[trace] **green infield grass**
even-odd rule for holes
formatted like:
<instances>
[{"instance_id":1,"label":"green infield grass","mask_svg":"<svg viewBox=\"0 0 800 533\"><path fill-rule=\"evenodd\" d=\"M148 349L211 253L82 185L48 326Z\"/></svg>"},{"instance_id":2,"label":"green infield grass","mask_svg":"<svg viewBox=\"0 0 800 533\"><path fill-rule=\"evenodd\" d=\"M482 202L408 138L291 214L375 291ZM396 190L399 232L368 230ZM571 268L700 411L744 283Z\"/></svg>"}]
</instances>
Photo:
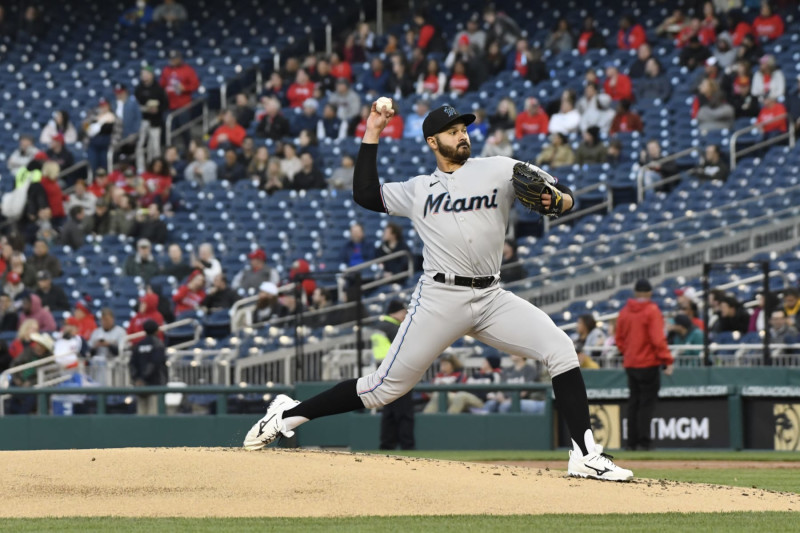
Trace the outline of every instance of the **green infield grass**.
<instances>
[{"instance_id":1,"label":"green infield grass","mask_svg":"<svg viewBox=\"0 0 800 533\"><path fill-rule=\"evenodd\" d=\"M689 450L634 452L612 450L608 451L617 459L647 460L706 461L710 460L725 461L796 461L800 462L800 452L750 451L701 451ZM392 451L391 455L397 455L459 461L541 461L560 460L567 461L567 449L562 450L438 450ZM376 451L371 453L384 454L388 453Z\"/></svg>"}]
</instances>

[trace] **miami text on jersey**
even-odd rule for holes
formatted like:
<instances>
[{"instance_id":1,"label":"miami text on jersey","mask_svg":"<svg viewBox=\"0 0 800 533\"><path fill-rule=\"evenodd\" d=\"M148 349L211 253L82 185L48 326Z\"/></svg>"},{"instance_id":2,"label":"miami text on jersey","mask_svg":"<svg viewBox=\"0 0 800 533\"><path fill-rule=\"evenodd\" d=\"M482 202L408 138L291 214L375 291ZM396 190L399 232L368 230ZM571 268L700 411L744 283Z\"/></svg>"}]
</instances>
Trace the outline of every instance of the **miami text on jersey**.
<instances>
[{"instance_id":1,"label":"miami text on jersey","mask_svg":"<svg viewBox=\"0 0 800 533\"><path fill-rule=\"evenodd\" d=\"M442 193L434 198L433 194L429 194L426 200L424 207L423 218L427 216L428 212L434 214L438 214L441 208L445 212L463 212L477 210L484 208L497 208L498 206L496 201L497 189L494 189L491 198L486 195L473 196L468 198L458 198L452 201L449 192Z\"/></svg>"}]
</instances>

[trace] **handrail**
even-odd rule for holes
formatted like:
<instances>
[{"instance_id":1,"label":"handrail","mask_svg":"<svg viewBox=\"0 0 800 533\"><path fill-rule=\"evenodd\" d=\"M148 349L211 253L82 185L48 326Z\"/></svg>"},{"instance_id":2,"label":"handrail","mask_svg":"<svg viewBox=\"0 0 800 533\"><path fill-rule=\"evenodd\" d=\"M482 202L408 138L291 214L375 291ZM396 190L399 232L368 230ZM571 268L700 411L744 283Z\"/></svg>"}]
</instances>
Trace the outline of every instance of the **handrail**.
<instances>
[{"instance_id":1,"label":"handrail","mask_svg":"<svg viewBox=\"0 0 800 533\"><path fill-rule=\"evenodd\" d=\"M413 276L414 272L413 256L409 250L400 250L377 258L373 259L345 269L343 270L338 278L339 300L345 300L344 286L346 282L345 278L349 275L369 268L375 265L381 264L393 259L405 256L407 257L407 268L405 272L398 273L386 278L380 278L364 284L362 284L362 289L366 290L402 279Z\"/></svg>"},{"instance_id":2,"label":"handrail","mask_svg":"<svg viewBox=\"0 0 800 533\"><path fill-rule=\"evenodd\" d=\"M80 169L84 167L89 167L89 163L88 160L82 160L70 166L65 169L61 169L59 174L57 178L62 179L67 175L71 174ZM87 174L90 179L88 180L89 184L91 183L92 173L90 168ZM68 192L67 190L63 192Z\"/></svg>"},{"instance_id":3,"label":"handrail","mask_svg":"<svg viewBox=\"0 0 800 533\"><path fill-rule=\"evenodd\" d=\"M8 388L8 377L14 374L27 370L51 364L56 362L56 356L53 355L10 368L0 373L0 389Z\"/></svg>"},{"instance_id":4,"label":"handrail","mask_svg":"<svg viewBox=\"0 0 800 533\"><path fill-rule=\"evenodd\" d=\"M736 168L738 155L744 155L755 151L767 146L778 143L788 138L790 147L794 147L795 141L795 127L794 122L788 114L782 114L763 123L750 125L733 133L730 140L730 171ZM763 130L764 125L780 121L785 120L788 124L788 131L779 135L764 140L737 152L736 143L739 137L754 130Z\"/></svg>"},{"instance_id":5,"label":"handrail","mask_svg":"<svg viewBox=\"0 0 800 533\"><path fill-rule=\"evenodd\" d=\"M645 191L644 182L644 176L647 170L657 165L662 165L667 162L675 160L699 150L695 147L691 147L680 151L674 154L669 155L641 166L640 167L637 172L637 202L640 203L644 200Z\"/></svg>"},{"instance_id":6,"label":"handrail","mask_svg":"<svg viewBox=\"0 0 800 533\"><path fill-rule=\"evenodd\" d=\"M246 327L251 327L255 326L250 321L250 314L244 314L246 310L257 302L259 298L258 293L236 301L229 311L229 315L231 318L231 332L235 333ZM294 288L294 282L278 287L278 295L291 292ZM241 320L244 316L244 321Z\"/></svg>"},{"instance_id":7,"label":"handrail","mask_svg":"<svg viewBox=\"0 0 800 533\"><path fill-rule=\"evenodd\" d=\"M203 122L203 131L205 132L209 130L208 99L205 97L193 100L190 104L175 110L169 113L166 118L165 125L165 132L166 146L172 145L172 138L179 133L191 128L200 118ZM184 114L198 106L202 104L202 113L201 117L191 119L173 131L172 124L176 116Z\"/></svg>"}]
</instances>

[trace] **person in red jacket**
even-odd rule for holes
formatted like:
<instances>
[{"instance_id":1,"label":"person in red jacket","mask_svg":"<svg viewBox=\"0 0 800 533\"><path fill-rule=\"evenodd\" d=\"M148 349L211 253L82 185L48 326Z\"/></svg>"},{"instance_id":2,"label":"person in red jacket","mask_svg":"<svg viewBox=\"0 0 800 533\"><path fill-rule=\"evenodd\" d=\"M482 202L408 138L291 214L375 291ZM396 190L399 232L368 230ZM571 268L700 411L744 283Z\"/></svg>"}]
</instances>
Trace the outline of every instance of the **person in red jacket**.
<instances>
[{"instance_id":1,"label":"person in red jacket","mask_svg":"<svg viewBox=\"0 0 800 533\"><path fill-rule=\"evenodd\" d=\"M589 49L603 48L605 44L602 34L595 28L595 22L592 16L585 16L583 23L583 31L579 36L577 42L577 48L580 54L585 55Z\"/></svg>"},{"instance_id":2,"label":"person in red jacket","mask_svg":"<svg viewBox=\"0 0 800 533\"><path fill-rule=\"evenodd\" d=\"M623 15L620 20L619 25L619 30L617 34L617 45L620 50L636 50L642 44L646 42L646 34L644 28L639 24L634 22L630 15Z\"/></svg>"},{"instance_id":3,"label":"person in red jacket","mask_svg":"<svg viewBox=\"0 0 800 533\"><path fill-rule=\"evenodd\" d=\"M784 25L783 21L779 15L773 13L770 4L766 1L762 1L759 16L754 19L752 25L753 32L756 37L771 40L778 39L784 32Z\"/></svg>"},{"instance_id":4,"label":"person in red jacket","mask_svg":"<svg viewBox=\"0 0 800 533\"><path fill-rule=\"evenodd\" d=\"M352 82L352 69L350 63L346 61L342 61L338 53L337 52L333 52L330 57L329 61L330 65L330 73L334 78L347 80L348 82Z\"/></svg>"},{"instance_id":5,"label":"person in red jacket","mask_svg":"<svg viewBox=\"0 0 800 533\"><path fill-rule=\"evenodd\" d=\"M143 325L147 320L151 320L162 326L165 322L163 316L158 310L158 295L152 292L148 292L139 299L139 312L131 318L127 332L128 335L144 331ZM132 341L134 343L138 342L145 337L141 337ZM163 340L163 332L159 332L159 336Z\"/></svg>"},{"instance_id":6,"label":"person in red jacket","mask_svg":"<svg viewBox=\"0 0 800 533\"><path fill-rule=\"evenodd\" d=\"M201 303L206 296L205 289L205 278L201 270L195 270L189 276L186 283L180 286L174 294L172 298L175 305L175 314L177 318L182 313L189 311L193 311L199 308Z\"/></svg>"},{"instance_id":7,"label":"person in red jacket","mask_svg":"<svg viewBox=\"0 0 800 533\"><path fill-rule=\"evenodd\" d=\"M79 302L75 304L74 312L72 316L66 319L66 324L76 327L78 335L85 340L88 341L95 329L97 329L97 324L95 318L85 303Z\"/></svg>"},{"instance_id":8,"label":"person in red jacket","mask_svg":"<svg viewBox=\"0 0 800 533\"><path fill-rule=\"evenodd\" d=\"M54 224L57 228L66 218L66 212L64 206L64 193L57 181L60 170L59 164L54 161L46 161L42 168L42 175L41 184L45 191L52 216Z\"/></svg>"},{"instance_id":9,"label":"person in red jacket","mask_svg":"<svg viewBox=\"0 0 800 533\"><path fill-rule=\"evenodd\" d=\"M634 100L633 89L631 80L627 75L620 72L614 64L608 63L605 70L606 75L606 79L603 85L604 91L607 94L615 101L626 99L632 101Z\"/></svg>"},{"instance_id":10,"label":"person in red jacket","mask_svg":"<svg viewBox=\"0 0 800 533\"><path fill-rule=\"evenodd\" d=\"M619 314L616 329L616 344L623 357L623 364L628 378L629 396L627 419L627 449L652 449L650 433L650 424L655 408L660 387L660 367L665 366L664 374L668 376L672 374L674 360L668 348L663 317L657 305L651 301L652 287L647 279L639 279L634 286L634 298L630 299Z\"/></svg>"},{"instance_id":11,"label":"person in red jacket","mask_svg":"<svg viewBox=\"0 0 800 533\"><path fill-rule=\"evenodd\" d=\"M229 110L223 114L223 122L214 132L209 142L209 148L215 149L221 146L229 145L236 147L241 147L243 141L247 134L246 130L237 122L235 114Z\"/></svg>"},{"instance_id":12,"label":"person in red jacket","mask_svg":"<svg viewBox=\"0 0 800 533\"><path fill-rule=\"evenodd\" d=\"M787 112L786 107L771 96L767 96L764 101L764 105L758 115L756 123L759 127L766 138L767 138L787 132L787 122L786 118ZM779 119L781 116L784 118Z\"/></svg>"},{"instance_id":13,"label":"person in red jacket","mask_svg":"<svg viewBox=\"0 0 800 533\"><path fill-rule=\"evenodd\" d=\"M617 111L613 119L608 134L613 135L619 132L623 133L636 131L641 132L643 129L643 124L639 115L630 109L630 100L624 99L619 101Z\"/></svg>"},{"instance_id":14,"label":"person in red jacket","mask_svg":"<svg viewBox=\"0 0 800 533\"><path fill-rule=\"evenodd\" d=\"M310 79L306 71L301 69L296 73L295 82L290 85L287 92L287 98L291 108L300 108L305 100L312 97L314 93L315 84Z\"/></svg>"},{"instance_id":15,"label":"person in red jacket","mask_svg":"<svg viewBox=\"0 0 800 533\"><path fill-rule=\"evenodd\" d=\"M403 136L404 126L405 126L403 118L399 115L395 105L395 113L388 122L384 130L381 132L380 137L383 138L389 137L395 139L401 139Z\"/></svg>"},{"instance_id":16,"label":"person in red jacket","mask_svg":"<svg viewBox=\"0 0 800 533\"><path fill-rule=\"evenodd\" d=\"M190 104L192 100L192 95L199 87L199 80L195 70L189 65L183 62L182 53L176 50L172 50L169 54L169 65L163 69L160 80L160 84L167 94L170 110L177 110Z\"/></svg>"},{"instance_id":17,"label":"person in red jacket","mask_svg":"<svg viewBox=\"0 0 800 533\"><path fill-rule=\"evenodd\" d=\"M525 108L517 117L515 123L515 134L517 140L527 135L548 134L549 118L546 112L540 107L538 99L534 97L530 97L525 100Z\"/></svg>"}]
</instances>

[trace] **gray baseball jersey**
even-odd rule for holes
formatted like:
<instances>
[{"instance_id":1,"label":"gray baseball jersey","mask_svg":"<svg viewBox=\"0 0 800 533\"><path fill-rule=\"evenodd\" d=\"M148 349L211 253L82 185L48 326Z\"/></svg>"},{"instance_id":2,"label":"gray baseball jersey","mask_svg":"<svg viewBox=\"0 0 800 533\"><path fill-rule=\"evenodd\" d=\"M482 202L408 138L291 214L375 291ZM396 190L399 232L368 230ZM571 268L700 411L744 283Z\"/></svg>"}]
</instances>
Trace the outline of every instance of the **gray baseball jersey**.
<instances>
[{"instance_id":1,"label":"gray baseball jersey","mask_svg":"<svg viewBox=\"0 0 800 533\"><path fill-rule=\"evenodd\" d=\"M358 380L357 391L365 406L371 408L384 405L403 395L415 385L438 355L460 337L468 335L506 352L542 360L553 377L579 366L571 340L544 312L495 283L485 289L454 285L454 276L478 277L499 275L508 216L515 200L511 179L513 166L517 161L506 157L470 158L452 174L437 169L432 175L422 175L401 183L387 183L380 189L387 214L410 217L423 243L424 271L411 298L407 314L386 357L376 371ZM434 275L445 274L446 282L434 281Z\"/></svg>"}]
</instances>

